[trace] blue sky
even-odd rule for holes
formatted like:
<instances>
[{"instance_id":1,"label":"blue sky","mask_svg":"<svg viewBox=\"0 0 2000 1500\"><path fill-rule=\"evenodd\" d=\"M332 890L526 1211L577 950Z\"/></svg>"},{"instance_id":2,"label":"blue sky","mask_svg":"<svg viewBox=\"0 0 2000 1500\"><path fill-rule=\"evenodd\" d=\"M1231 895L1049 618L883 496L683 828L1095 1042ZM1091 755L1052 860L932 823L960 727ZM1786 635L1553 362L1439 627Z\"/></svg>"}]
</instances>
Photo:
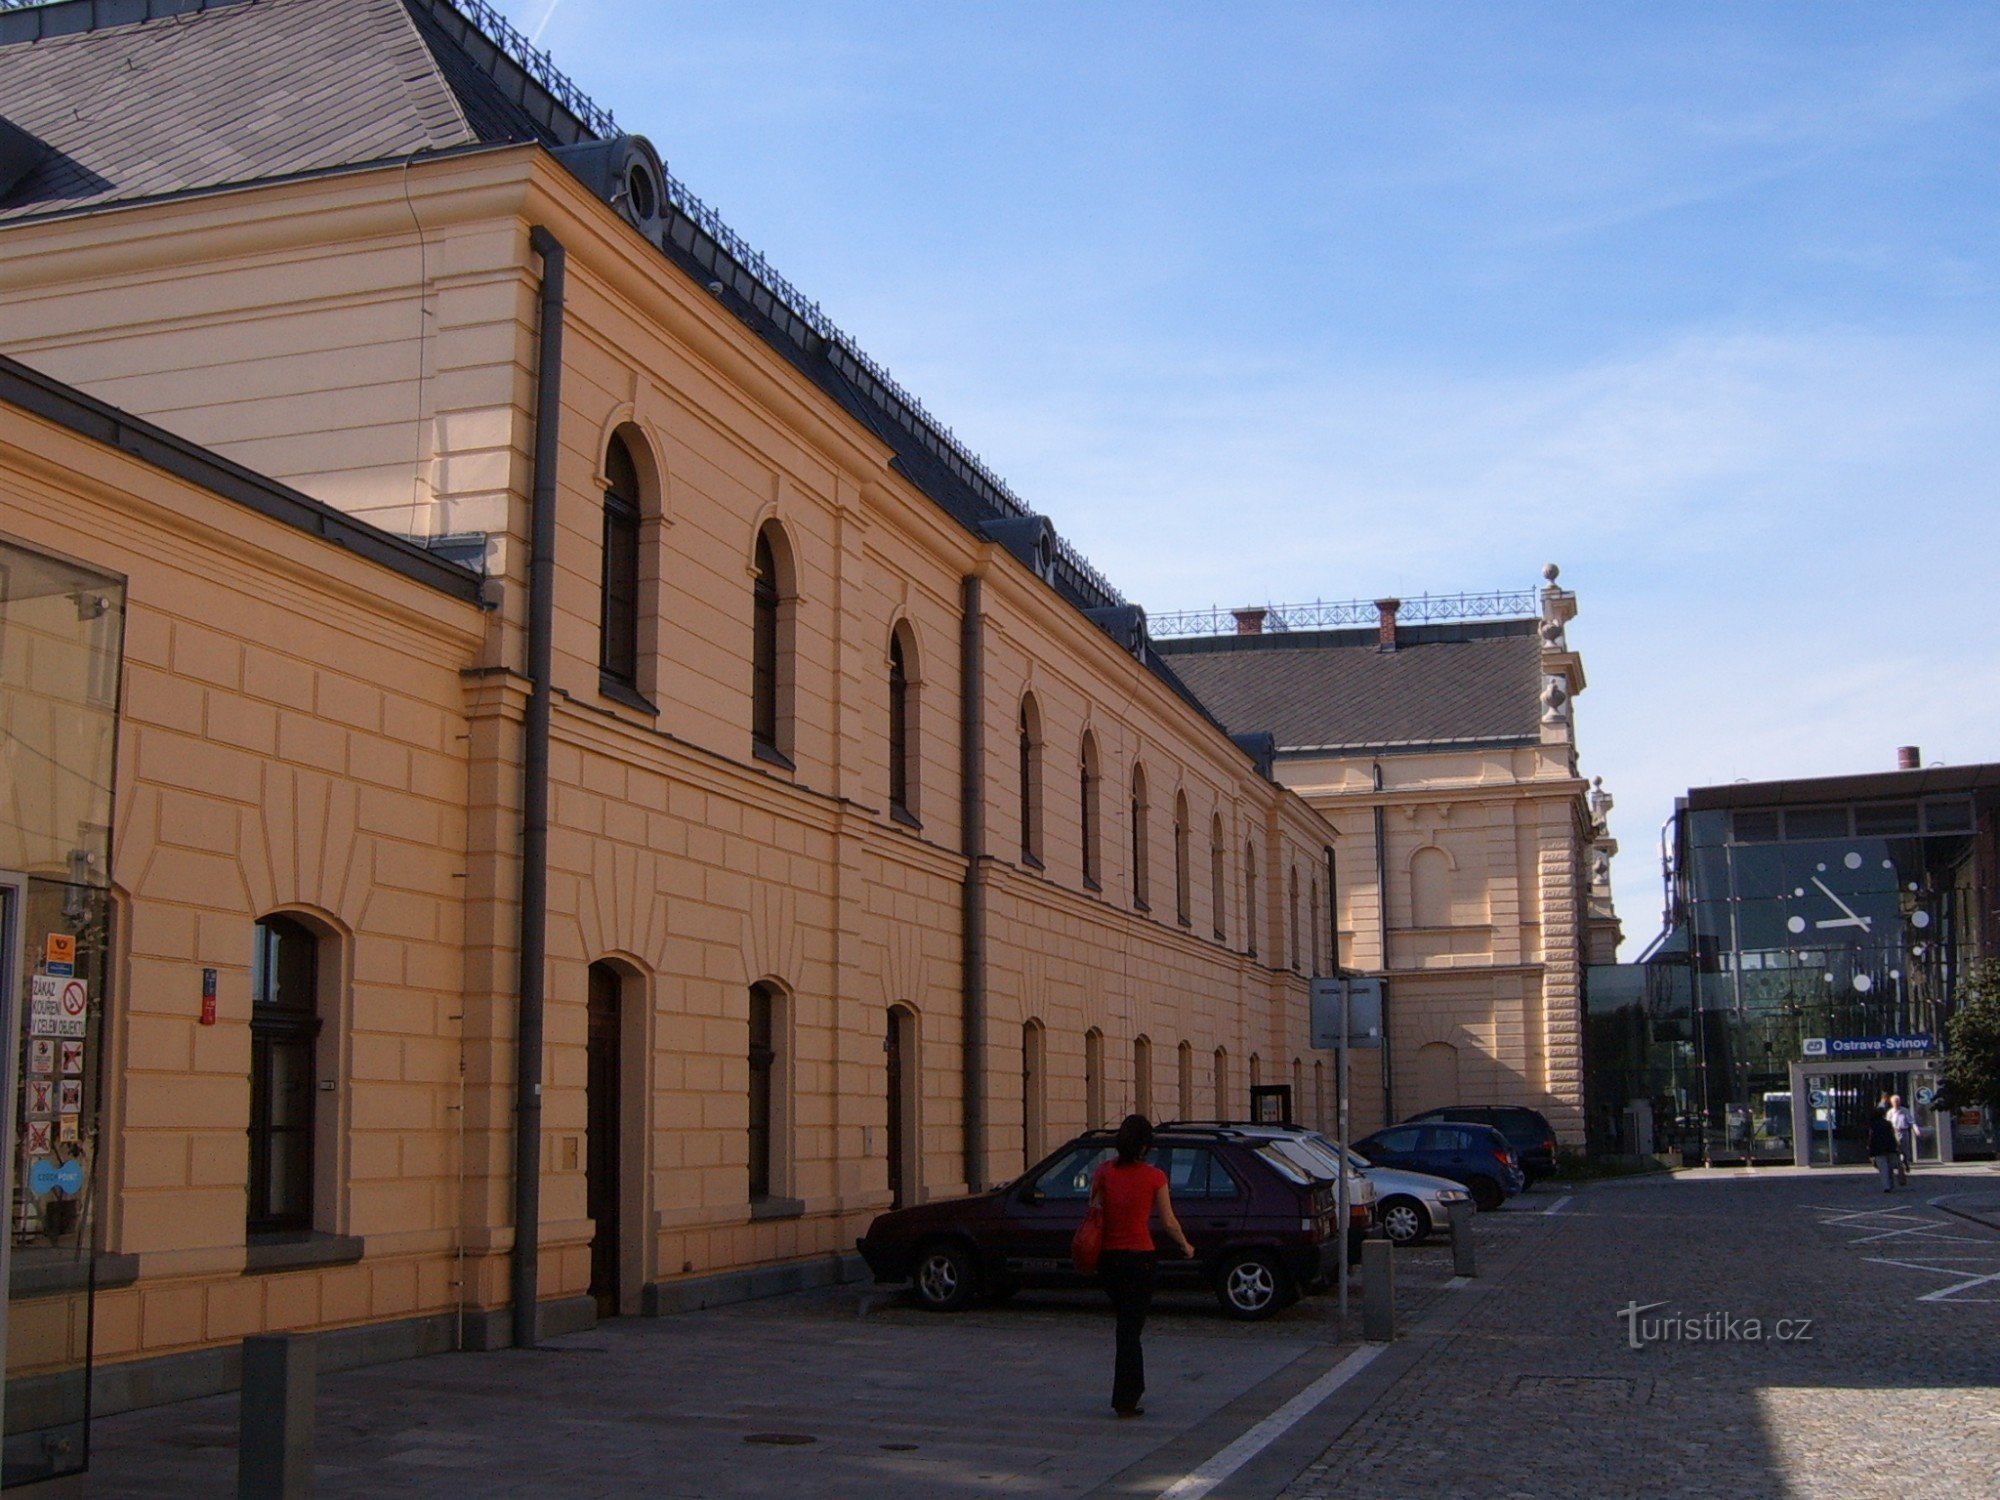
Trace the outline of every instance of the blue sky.
<instances>
[{"instance_id":1,"label":"blue sky","mask_svg":"<svg viewBox=\"0 0 2000 1500\"><path fill-rule=\"evenodd\" d=\"M1582 603L1570 634L1591 679L1578 708L1584 767L1617 795L1618 891L1632 955L1658 927L1657 828L1691 784L1889 769L1901 743L1948 764L2000 759L1993 596L2000 461L2000 10L1984 4L1429 4L911 3L689 5L647 0L503 0L502 9L627 128L650 136L671 167L1148 610L1529 587L1552 559Z\"/></svg>"}]
</instances>

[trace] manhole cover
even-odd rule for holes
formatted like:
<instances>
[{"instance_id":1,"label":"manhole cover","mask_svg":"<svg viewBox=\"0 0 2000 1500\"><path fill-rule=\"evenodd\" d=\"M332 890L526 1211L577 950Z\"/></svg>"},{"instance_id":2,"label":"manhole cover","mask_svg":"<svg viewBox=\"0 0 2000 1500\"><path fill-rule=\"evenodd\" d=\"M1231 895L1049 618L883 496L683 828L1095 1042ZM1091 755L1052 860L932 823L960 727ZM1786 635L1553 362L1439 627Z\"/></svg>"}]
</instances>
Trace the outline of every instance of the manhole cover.
<instances>
[{"instance_id":1,"label":"manhole cover","mask_svg":"<svg viewBox=\"0 0 2000 1500\"><path fill-rule=\"evenodd\" d=\"M746 1443L764 1445L787 1446L807 1445L818 1441L813 1435L790 1433L756 1433L747 1435L743 1439Z\"/></svg>"},{"instance_id":2,"label":"manhole cover","mask_svg":"<svg viewBox=\"0 0 2000 1500\"><path fill-rule=\"evenodd\" d=\"M1633 1403L1647 1398L1650 1390L1642 1390L1640 1381L1623 1377L1565 1375L1517 1376L1510 1394L1518 1397L1557 1400L1574 1405L1596 1406Z\"/></svg>"}]
</instances>

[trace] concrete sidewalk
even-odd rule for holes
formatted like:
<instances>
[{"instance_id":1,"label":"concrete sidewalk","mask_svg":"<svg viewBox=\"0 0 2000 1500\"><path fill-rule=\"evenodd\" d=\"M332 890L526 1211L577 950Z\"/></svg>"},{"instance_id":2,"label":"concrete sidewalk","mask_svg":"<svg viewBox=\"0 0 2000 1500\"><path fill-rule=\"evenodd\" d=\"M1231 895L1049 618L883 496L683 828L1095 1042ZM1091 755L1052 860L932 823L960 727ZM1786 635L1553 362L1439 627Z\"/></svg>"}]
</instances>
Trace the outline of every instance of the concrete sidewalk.
<instances>
[{"instance_id":1,"label":"concrete sidewalk","mask_svg":"<svg viewBox=\"0 0 2000 1500\"><path fill-rule=\"evenodd\" d=\"M754 1496L936 1497L957 1495L1064 1496L1119 1492L1135 1476L1172 1476L1204 1461L1328 1370L1357 1345L1359 1297L1344 1337L1332 1295L1308 1299L1260 1325L1230 1322L1206 1295L1162 1297L1146 1337L1149 1384L1145 1419L1119 1423L1108 1414L1112 1323L1099 1293L1022 1293L1008 1302L945 1318L920 1311L894 1290L855 1284L655 1320L622 1318L534 1350L443 1356L323 1376L319 1383L316 1493L322 1496ZM105 1418L95 1423L89 1494L105 1498L230 1494L235 1484L237 1398L231 1394ZM1447 1293L1450 1251L1441 1246L1398 1254L1399 1305L1406 1320ZM1481 1247L1495 1266L1539 1204L1481 1217Z\"/></svg>"}]
</instances>

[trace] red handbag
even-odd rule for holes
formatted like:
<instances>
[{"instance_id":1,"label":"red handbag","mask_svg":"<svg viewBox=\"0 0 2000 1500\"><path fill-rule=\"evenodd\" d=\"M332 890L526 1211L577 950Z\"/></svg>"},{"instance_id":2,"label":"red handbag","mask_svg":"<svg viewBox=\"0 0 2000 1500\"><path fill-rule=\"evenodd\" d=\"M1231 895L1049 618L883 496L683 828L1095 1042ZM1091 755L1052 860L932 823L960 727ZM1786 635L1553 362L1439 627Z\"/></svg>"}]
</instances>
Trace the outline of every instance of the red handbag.
<instances>
[{"instance_id":1,"label":"red handbag","mask_svg":"<svg viewBox=\"0 0 2000 1500\"><path fill-rule=\"evenodd\" d=\"M1102 1207L1093 1202L1072 1238L1071 1257L1076 1270L1085 1275L1095 1274L1098 1269L1103 1242L1104 1225Z\"/></svg>"}]
</instances>

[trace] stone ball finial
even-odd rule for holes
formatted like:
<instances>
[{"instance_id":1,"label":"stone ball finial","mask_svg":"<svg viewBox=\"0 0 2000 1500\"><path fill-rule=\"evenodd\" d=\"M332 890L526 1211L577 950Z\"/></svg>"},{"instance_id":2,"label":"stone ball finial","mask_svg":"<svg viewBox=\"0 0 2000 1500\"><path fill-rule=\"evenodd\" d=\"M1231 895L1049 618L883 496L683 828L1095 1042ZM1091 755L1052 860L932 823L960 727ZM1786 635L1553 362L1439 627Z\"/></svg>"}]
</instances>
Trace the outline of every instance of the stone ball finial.
<instances>
[{"instance_id":1,"label":"stone ball finial","mask_svg":"<svg viewBox=\"0 0 2000 1500\"><path fill-rule=\"evenodd\" d=\"M1553 562L1545 565L1542 571L1542 575L1548 582L1553 583L1559 577L1560 569L1558 565Z\"/></svg>"},{"instance_id":2,"label":"stone ball finial","mask_svg":"<svg viewBox=\"0 0 2000 1500\"><path fill-rule=\"evenodd\" d=\"M1600 775L1592 778L1592 783L1595 788L1601 790L1603 783L1603 777Z\"/></svg>"}]
</instances>

